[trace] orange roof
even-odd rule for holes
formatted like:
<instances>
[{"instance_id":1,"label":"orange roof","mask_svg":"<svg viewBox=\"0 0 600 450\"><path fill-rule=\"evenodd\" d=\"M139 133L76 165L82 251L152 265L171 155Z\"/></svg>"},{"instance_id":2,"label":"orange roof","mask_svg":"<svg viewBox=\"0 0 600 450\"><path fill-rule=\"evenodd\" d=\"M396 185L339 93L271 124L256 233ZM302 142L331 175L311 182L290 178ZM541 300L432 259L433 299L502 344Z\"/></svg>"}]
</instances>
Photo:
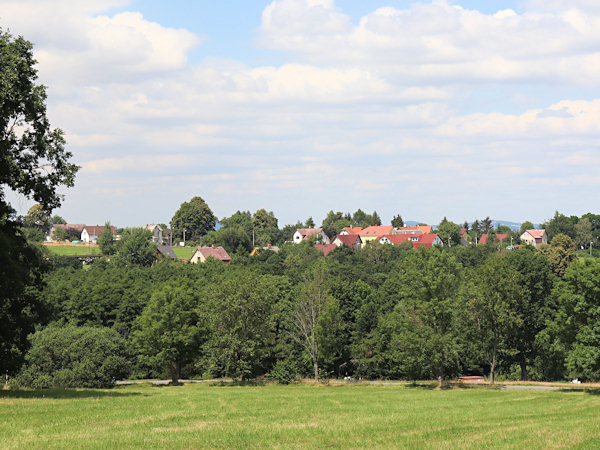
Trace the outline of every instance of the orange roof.
<instances>
[{"instance_id":1,"label":"orange roof","mask_svg":"<svg viewBox=\"0 0 600 450\"><path fill-rule=\"evenodd\" d=\"M393 229L393 226L370 226L363 229L359 232L359 236L380 236L389 235Z\"/></svg>"},{"instance_id":2,"label":"orange roof","mask_svg":"<svg viewBox=\"0 0 600 450\"><path fill-rule=\"evenodd\" d=\"M300 233L300 234L303 238L303 240L308 240L310 236L320 233L322 230L322 228L305 228L301 229L297 229L296 232Z\"/></svg>"}]
</instances>

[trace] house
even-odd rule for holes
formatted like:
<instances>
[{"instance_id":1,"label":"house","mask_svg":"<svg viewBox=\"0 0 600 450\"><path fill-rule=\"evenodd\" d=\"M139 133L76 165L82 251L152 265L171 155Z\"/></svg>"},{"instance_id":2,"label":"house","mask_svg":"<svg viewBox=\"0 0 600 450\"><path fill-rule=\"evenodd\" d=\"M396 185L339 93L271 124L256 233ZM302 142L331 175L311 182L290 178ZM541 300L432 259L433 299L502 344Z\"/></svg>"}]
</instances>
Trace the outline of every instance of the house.
<instances>
[{"instance_id":1,"label":"house","mask_svg":"<svg viewBox=\"0 0 600 450\"><path fill-rule=\"evenodd\" d=\"M424 247L428 249L435 245L443 246L443 243L437 234L432 234L401 234L385 235L377 240L382 244L398 245L407 241L411 243L414 248Z\"/></svg>"},{"instance_id":2,"label":"house","mask_svg":"<svg viewBox=\"0 0 600 450\"><path fill-rule=\"evenodd\" d=\"M324 256L326 256L332 251L338 247L334 244L314 244L313 246L317 249L323 252Z\"/></svg>"},{"instance_id":3,"label":"house","mask_svg":"<svg viewBox=\"0 0 600 450\"><path fill-rule=\"evenodd\" d=\"M417 225L419 226L414 226L398 227L392 230L389 234L431 234L433 227L428 225Z\"/></svg>"},{"instance_id":4,"label":"house","mask_svg":"<svg viewBox=\"0 0 600 450\"><path fill-rule=\"evenodd\" d=\"M152 234L152 239L155 244L159 245L163 245L165 242L163 238L163 230L159 225L151 224L152 225L147 224L143 226L140 227L143 229L149 230Z\"/></svg>"},{"instance_id":5,"label":"house","mask_svg":"<svg viewBox=\"0 0 600 450\"><path fill-rule=\"evenodd\" d=\"M298 229L294 232L293 237L293 243L297 244L303 241L307 241L313 239L320 242L324 244L330 244L330 239L327 235L322 228L305 228L303 229Z\"/></svg>"},{"instance_id":6,"label":"house","mask_svg":"<svg viewBox=\"0 0 600 450\"><path fill-rule=\"evenodd\" d=\"M157 245L156 252L158 256L162 256L163 257L170 260L176 260L177 256L174 251L172 247L173 246L165 245Z\"/></svg>"},{"instance_id":7,"label":"house","mask_svg":"<svg viewBox=\"0 0 600 450\"><path fill-rule=\"evenodd\" d=\"M54 239L54 235L57 229L63 229L68 232L70 231L74 234L77 233L77 236L81 236L82 231L86 224L53 224L48 235L46 238L47 241L51 241Z\"/></svg>"},{"instance_id":8,"label":"house","mask_svg":"<svg viewBox=\"0 0 600 450\"><path fill-rule=\"evenodd\" d=\"M537 248L543 244L547 244L547 234L545 229L535 230L536 229L531 229L525 231L520 237L521 241L526 244L531 245Z\"/></svg>"},{"instance_id":9,"label":"house","mask_svg":"<svg viewBox=\"0 0 600 450\"><path fill-rule=\"evenodd\" d=\"M191 263L203 263L210 257L221 261L226 264L230 263L231 259L225 249L221 246L217 247L211 246L213 247L200 247L196 249L190 260Z\"/></svg>"},{"instance_id":10,"label":"house","mask_svg":"<svg viewBox=\"0 0 600 450\"><path fill-rule=\"evenodd\" d=\"M496 234L494 240L493 238L493 243L502 242L503 240L508 239L508 234L501 233L497 234ZM488 241L488 234L482 234L481 238L479 240L478 244L484 245L489 242Z\"/></svg>"},{"instance_id":11,"label":"house","mask_svg":"<svg viewBox=\"0 0 600 450\"><path fill-rule=\"evenodd\" d=\"M103 226L95 225L97 226L86 226L82 229L81 236L81 242L88 242L96 243L99 236L105 228L104 224ZM111 231L114 237L117 235L116 230L114 226L110 226Z\"/></svg>"},{"instance_id":12,"label":"house","mask_svg":"<svg viewBox=\"0 0 600 450\"><path fill-rule=\"evenodd\" d=\"M362 244L360 237L356 234L342 234L340 233L333 239L332 244L338 247L344 245L348 246L355 250L359 250L361 248Z\"/></svg>"},{"instance_id":13,"label":"house","mask_svg":"<svg viewBox=\"0 0 600 450\"><path fill-rule=\"evenodd\" d=\"M369 241L378 239L382 236L386 235L390 235L394 227L390 225L391 226L370 226L363 229L358 233L361 239L361 245L365 245Z\"/></svg>"},{"instance_id":14,"label":"house","mask_svg":"<svg viewBox=\"0 0 600 450\"><path fill-rule=\"evenodd\" d=\"M351 226L349 227L345 227L341 230L339 234L342 235L349 235L358 234L362 229L362 227L355 227Z\"/></svg>"},{"instance_id":15,"label":"house","mask_svg":"<svg viewBox=\"0 0 600 450\"><path fill-rule=\"evenodd\" d=\"M272 251L276 253L280 252L280 248L276 246L272 246L271 244L267 244L269 245L265 247L255 247L250 254L250 256L258 256L263 251Z\"/></svg>"}]
</instances>

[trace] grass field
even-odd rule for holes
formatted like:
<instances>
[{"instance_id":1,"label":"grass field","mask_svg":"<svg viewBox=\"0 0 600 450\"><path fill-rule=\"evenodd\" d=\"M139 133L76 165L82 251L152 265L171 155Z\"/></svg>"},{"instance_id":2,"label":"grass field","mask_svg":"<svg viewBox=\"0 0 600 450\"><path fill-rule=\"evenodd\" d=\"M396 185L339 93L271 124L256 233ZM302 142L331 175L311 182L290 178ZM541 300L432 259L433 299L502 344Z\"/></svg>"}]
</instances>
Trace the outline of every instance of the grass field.
<instances>
[{"instance_id":1,"label":"grass field","mask_svg":"<svg viewBox=\"0 0 600 450\"><path fill-rule=\"evenodd\" d=\"M192 256L193 251L195 251L195 248L189 247L185 247L173 246L173 249L175 253L178 258L183 258L190 259Z\"/></svg>"},{"instance_id":2,"label":"grass field","mask_svg":"<svg viewBox=\"0 0 600 450\"><path fill-rule=\"evenodd\" d=\"M45 245L44 247L53 254L66 256L69 255L93 255L100 254L100 248L96 245L63 245Z\"/></svg>"},{"instance_id":3,"label":"grass field","mask_svg":"<svg viewBox=\"0 0 600 450\"><path fill-rule=\"evenodd\" d=\"M183 386L158 387L147 385L122 386L111 390L0 391L0 448L81 448L148 447L154 448L243 447L396 447L458 448L507 447L517 448L600 447L600 396L589 392L504 391L481 388L455 388L447 390L433 390L421 387L349 385L335 386L296 385L234 386L191 384Z\"/></svg>"}]
</instances>

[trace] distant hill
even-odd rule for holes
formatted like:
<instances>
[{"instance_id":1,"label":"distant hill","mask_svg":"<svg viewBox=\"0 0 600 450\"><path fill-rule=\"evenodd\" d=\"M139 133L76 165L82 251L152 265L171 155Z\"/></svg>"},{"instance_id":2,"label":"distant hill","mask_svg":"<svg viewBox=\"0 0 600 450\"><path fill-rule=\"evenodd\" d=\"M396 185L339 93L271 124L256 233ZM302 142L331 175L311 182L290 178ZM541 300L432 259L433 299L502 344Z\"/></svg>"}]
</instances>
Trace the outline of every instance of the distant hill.
<instances>
[{"instance_id":1,"label":"distant hill","mask_svg":"<svg viewBox=\"0 0 600 450\"><path fill-rule=\"evenodd\" d=\"M520 231L521 222L515 222L503 220L492 220L492 223L495 228L502 225L507 226L514 231ZM414 221L405 221L405 226L414 226L424 222ZM539 228L539 224L534 224L535 228ZM469 226L471 226L473 222L469 222ZM462 222L458 224L462 226ZM434 224L434 226L436 225L438 224Z\"/></svg>"}]
</instances>

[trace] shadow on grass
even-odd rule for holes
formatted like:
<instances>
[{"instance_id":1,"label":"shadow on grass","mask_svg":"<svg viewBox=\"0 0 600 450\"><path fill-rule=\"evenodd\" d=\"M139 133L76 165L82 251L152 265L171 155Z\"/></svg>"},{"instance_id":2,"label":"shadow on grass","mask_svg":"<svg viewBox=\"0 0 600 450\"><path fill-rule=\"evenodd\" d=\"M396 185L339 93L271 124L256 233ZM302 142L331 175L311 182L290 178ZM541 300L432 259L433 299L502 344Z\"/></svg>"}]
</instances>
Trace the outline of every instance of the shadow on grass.
<instances>
[{"instance_id":1,"label":"shadow on grass","mask_svg":"<svg viewBox=\"0 0 600 450\"><path fill-rule=\"evenodd\" d=\"M17 390L4 390L0 391L0 399L13 398L38 398L61 399L75 399L88 398L111 397L123 397L140 396L145 395L140 393L122 392L88 389L69 389L55 388L57 389Z\"/></svg>"},{"instance_id":2,"label":"shadow on grass","mask_svg":"<svg viewBox=\"0 0 600 450\"><path fill-rule=\"evenodd\" d=\"M231 381L222 381L214 382L209 384L210 387L263 387L267 385L267 381L261 380L249 380L245 381L233 380Z\"/></svg>"},{"instance_id":3,"label":"shadow on grass","mask_svg":"<svg viewBox=\"0 0 600 450\"><path fill-rule=\"evenodd\" d=\"M499 389L498 385L491 386L489 385L479 385L457 382L452 382L444 381L440 387L437 382L426 383L422 382L414 382L406 384L405 388L421 389L426 390L444 390L461 389L465 390L472 389Z\"/></svg>"},{"instance_id":4,"label":"shadow on grass","mask_svg":"<svg viewBox=\"0 0 600 450\"><path fill-rule=\"evenodd\" d=\"M575 392L579 393L583 392L589 395L600 396L600 388L565 388L557 390L560 392L567 393L571 393Z\"/></svg>"}]
</instances>

